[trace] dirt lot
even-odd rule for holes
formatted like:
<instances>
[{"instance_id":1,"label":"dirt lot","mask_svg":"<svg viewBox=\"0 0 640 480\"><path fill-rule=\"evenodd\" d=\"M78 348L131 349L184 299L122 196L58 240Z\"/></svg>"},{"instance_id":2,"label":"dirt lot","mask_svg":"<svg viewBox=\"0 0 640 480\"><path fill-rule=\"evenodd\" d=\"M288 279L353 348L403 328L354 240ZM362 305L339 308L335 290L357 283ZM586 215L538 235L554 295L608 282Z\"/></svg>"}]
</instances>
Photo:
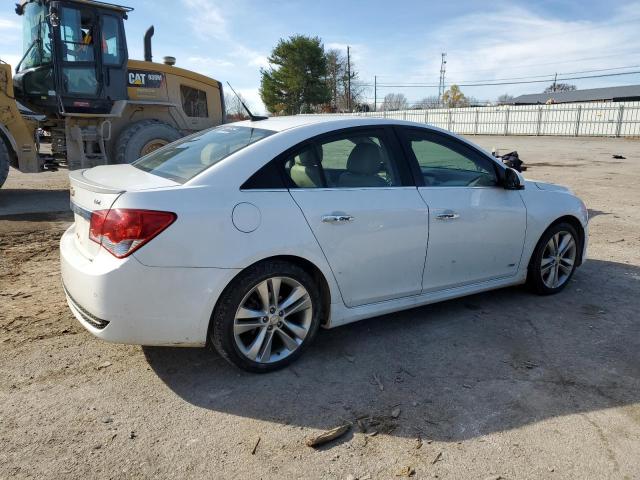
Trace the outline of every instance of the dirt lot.
<instances>
[{"instance_id":1,"label":"dirt lot","mask_svg":"<svg viewBox=\"0 0 640 480\"><path fill-rule=\"evenodd\" d=\"M381 317L320 334L314 346L291 368L264 377L242 373L204 349L147 348L106 344L93 338L75 320L66 307L59 280L57 241L71 218L66 209L66 171L29 176L12 173L0 197L0 478L268 478L389 479L414 472L414 478L573 479L640 478L640 175L640 140L479 137L472 139L489 148L517 149L530 168L525 176L569 185L585 200L591 211L590 260L578 271L567 291L553 297L539 298L518 287ZM355 426L345 437L316 451L304 445L305 437L348 421Z\"/></svg>"}]
</instances>

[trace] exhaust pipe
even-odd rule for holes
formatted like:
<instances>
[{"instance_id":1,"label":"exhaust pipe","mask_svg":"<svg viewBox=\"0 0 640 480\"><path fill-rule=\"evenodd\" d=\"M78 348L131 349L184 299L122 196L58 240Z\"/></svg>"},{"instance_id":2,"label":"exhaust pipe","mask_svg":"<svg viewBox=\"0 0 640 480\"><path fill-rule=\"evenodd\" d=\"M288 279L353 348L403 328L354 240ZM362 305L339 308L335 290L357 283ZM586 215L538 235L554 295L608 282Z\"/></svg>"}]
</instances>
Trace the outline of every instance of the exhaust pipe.
<instances>
[{"instance_id":1,"label":"exhaust pipe","mask_svg":"<svg viewBox=\"0 0 640 480\"><path fill-rule=\"evenodd\" d=\"M152 44L151 40L154 34L154 26L152 25L146 32L144 36L144 59L148 62L152 62Z\"/></svg>"}]
</instances>

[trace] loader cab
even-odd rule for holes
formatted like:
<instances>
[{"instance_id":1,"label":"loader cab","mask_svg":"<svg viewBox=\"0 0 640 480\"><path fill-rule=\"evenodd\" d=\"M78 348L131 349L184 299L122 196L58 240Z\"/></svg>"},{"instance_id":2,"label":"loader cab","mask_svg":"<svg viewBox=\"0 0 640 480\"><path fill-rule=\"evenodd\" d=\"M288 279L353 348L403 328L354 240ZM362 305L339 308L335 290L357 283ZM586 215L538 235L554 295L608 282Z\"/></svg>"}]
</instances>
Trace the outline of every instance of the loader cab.
<instances>
[{"instance_id":1,"label":"loader cab","mask_svg":"<svg viewBox=\"0 0 640 480\"><path fill-rule=\"evenodd\" d=\"M90 0L24 0L15 10L23 19L23 35L24 55L17 67L14 79L14 88L17 99L36 112L48 115L61 115L67 113L104 114L110 112L115 101L127 99L127 73L128 53L123 21L132 9Z\"/></svg>"}]
</instances>

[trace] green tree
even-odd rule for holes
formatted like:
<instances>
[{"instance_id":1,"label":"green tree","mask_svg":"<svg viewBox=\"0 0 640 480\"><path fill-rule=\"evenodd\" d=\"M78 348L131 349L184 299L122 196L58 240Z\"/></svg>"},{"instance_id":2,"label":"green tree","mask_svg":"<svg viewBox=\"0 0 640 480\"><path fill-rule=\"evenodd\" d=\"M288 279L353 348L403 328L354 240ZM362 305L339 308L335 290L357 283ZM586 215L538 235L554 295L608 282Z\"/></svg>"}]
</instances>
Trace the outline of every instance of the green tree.
<instances>
[{"instance_id":1,"label":"green tree","mask_svg":"<svg viewBox=\"0 0 640 480\"><path fill-rule=\"evenodd\" d=\"M262 100L269 111L275 114L289 114L308 113L317 110L319 105L330 102L331 96L326 80L327 74L327 62L320 38L297 35L279 41L268 59L270 68L261 70L261 80L260 93Z\"/></svg>"}]
</instances>

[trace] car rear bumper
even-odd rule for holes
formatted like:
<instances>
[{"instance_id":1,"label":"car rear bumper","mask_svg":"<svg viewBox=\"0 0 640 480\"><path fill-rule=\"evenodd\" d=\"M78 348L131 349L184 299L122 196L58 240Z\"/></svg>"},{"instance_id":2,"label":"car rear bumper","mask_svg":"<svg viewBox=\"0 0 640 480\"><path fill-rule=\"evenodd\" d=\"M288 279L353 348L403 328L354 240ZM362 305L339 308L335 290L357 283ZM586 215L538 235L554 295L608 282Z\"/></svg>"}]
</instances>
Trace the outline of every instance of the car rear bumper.
<instances>
[{"instance_id":1,"label":"car rear bumper","mask_svg":"<svg viewBox=\"0 0 640 480\"><path fill-rule=\"evenodd\" d=\"M102 248L93 260L86 258L77 248L74 239L75 231L72 225L63 235L60 244L62 280L70 309L81 324L95 336L110 342L147 345L201 346L205 344L209 320L217 299L222 291L239 270L210 268L154 267L144 266L133 256L118 260Z\"/></svg>"}]
</instances>

